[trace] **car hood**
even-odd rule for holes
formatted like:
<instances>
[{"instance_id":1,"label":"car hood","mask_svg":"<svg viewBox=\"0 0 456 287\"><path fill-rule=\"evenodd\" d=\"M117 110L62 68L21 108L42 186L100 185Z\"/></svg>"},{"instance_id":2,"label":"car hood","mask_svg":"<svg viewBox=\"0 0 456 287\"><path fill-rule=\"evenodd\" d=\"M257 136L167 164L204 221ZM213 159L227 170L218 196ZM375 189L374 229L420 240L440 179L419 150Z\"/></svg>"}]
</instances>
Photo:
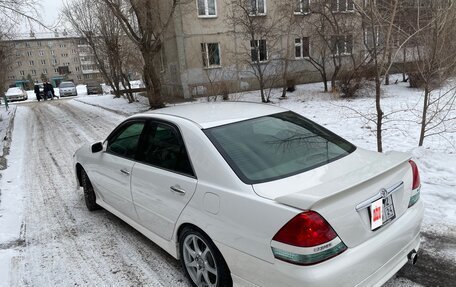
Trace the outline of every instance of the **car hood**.
<instances>
[{"instance_id":1,"label":"car hood","mask_svg":"<svg viewBox=\"0 0 456 287\"><path fill-rule=\"evenodd\" d=\"M388 189L398 183L404 182L404 186L395 196L395 205L397 217L404 213L408 207L407 189L411 179L410 168L408 162L410 155L405 153L395 152L384 154L368 151L359 148L351 154L341 159L309 171L293 176L271 182L252 185L258 195L301 210L314 210L320 213L333 227L339 235L344 235L342 238L348 246L355 246L370 237L370 225L368 209L357 212L357 205L377 195L382 188Z\"/></svg>"}]
</instances>

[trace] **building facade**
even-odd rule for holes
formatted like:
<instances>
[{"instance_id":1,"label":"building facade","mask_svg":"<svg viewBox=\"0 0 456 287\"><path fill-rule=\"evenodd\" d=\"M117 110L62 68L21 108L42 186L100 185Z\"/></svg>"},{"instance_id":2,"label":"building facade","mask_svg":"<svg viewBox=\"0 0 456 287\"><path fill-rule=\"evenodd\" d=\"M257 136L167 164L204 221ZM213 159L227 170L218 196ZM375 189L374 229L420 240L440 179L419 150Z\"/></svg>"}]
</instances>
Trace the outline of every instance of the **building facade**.
<instances>
[{"instance_id":1,"label":"building facade","mask_svg":"<svg viewBox=\"0 0 456 287\"><path fill-rule=\"evenodd\" d=\"M178 94L186 98L210 94L218 94L227 90L231 92L258 89L258 71L262 69L268 86L279 86L290 79L293 83L303 83L321 81L320 74L310 60L312 54L318 60L323 45L310 23L318 23L319 14L311 12L317 10L319 5L324 5L347 23L345 31L330 32L327 36L327 41L332 41L337 54L350 56L362 41L361 21L354 21L355 7L353 0L285 0L281 1L263 0L199 0L182 3L175 12L170 34L165 41L160 61L160 68L165 92L169 94ZM261 27L249 27L245 24L251 16ZM326 61L328 73L333 68L330 57ZM248 15L242 15L244 8ZM251 32L255 33L253 42Z\"/></svg>"},{"instance_id":2,"label":"building facade","mask_svg":"<svg viewBox=\"0 0 456 287\"><path fill-rule=\"evenodd\" d=\"M69 35L65 32L61 33L55 32L53 33L34 33L17 36L8 42L12 49L6 78L7 86L20 86L26 88L30 88L34 82L50 81L56 88L61 81L72 81L77 84L92 80L101 80L101 76L97 68L90 50L85 43L84 39L73 35Z\"/></svg>"}]
</instances>

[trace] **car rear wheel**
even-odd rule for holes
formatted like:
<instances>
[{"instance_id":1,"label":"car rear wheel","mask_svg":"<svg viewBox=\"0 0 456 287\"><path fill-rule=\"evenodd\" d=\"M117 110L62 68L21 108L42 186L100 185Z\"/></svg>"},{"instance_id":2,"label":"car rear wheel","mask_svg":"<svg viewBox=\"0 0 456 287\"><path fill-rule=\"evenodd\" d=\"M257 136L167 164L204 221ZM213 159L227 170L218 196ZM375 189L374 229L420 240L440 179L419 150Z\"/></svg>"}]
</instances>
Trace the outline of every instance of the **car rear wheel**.
<instances>
[{"instance_id":1,"label":"car rear wheel","mask_svg":"<svg viewBox=\"0 0 456 287\"><path fill-rule=\"evenodd\" d=\"M101 208L97 203L96 205L96 196L92 185L88 176L84 170L82 170L81 173L81 184L83 188L84 192L84 197L86 205L89 211L92 211L97 210Z\"/></svg>"},{"instance_id":2,"label":"car rear wheel","mask_svg":"<svg viewBox=\"0 0 456 287\"><path fill-rule=\"evenodd\" d=\"M180 234L179 243L181 258L181 263L186 274L193 286L202 287L232 287L232 281L230 273L226 263L221 254L207 235L193 228L187 228Z\"/></svg>"}]
</instances>

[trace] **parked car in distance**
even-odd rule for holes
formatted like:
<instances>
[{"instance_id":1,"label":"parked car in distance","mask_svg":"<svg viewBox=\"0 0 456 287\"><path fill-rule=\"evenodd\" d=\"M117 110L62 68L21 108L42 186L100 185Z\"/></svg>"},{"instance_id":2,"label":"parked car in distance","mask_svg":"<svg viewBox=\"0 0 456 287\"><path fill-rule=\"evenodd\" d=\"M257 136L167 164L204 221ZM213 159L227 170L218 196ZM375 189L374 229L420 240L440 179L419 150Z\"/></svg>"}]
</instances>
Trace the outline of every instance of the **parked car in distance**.
<instances>
[{"instance_id":1,"label":"parked car in distance","mask_svg":"<svg viewBox=\"0 0 456 287\"><path fill-rule=\"evenodd\" d=\"M77 91L76 87L74 83L69 81L65 81L67 82L61 82L59 86L59 92L61 97L68 96L77 96Z\"/></svg>"},{"instance_id":2,"label":"parked car in distance","mask_svg":"<svg viewBox=\"0 0 456 287\"><path fill-rule=\"evenodd\" d=\"M95 94L103 94L102 88L100 84L96 82L90 82L86 84L87 92L88 95Z\"/></svg>"},{"instance_id":3,"label":"parked car in distance","mask_svg":"<svg viewBox=\"0 0 456 287\"><path fill-rule=\"evenodd\" d=\"M354 145L321 126L291 111L276 106L241 102L219 102L175 106L133 116L125 120L103 141L87 144L76 151L74 158L75 174L79 185L83 187L86 206L90 211L102 207L131 225L181 262L184 271L194 286L281 286L381 286L407 262L416 263L420 241L420 230L424 209L420 196L421 185L417 166L407 153L396 152L382 153L367 151Z\"/></svg>"},{"instance_id":4,"label":"parked car in distance","mask_svg":"<svg viewBox=\"0 0 456 287\"><path fill-rule=\"evenodd\" d=\"M28 98L27 92L23 89L19 87L13 87L9 88L5 94L5 95L9 102L10 101L18 101L27 100Z\"/></svg>"}]
</instances>

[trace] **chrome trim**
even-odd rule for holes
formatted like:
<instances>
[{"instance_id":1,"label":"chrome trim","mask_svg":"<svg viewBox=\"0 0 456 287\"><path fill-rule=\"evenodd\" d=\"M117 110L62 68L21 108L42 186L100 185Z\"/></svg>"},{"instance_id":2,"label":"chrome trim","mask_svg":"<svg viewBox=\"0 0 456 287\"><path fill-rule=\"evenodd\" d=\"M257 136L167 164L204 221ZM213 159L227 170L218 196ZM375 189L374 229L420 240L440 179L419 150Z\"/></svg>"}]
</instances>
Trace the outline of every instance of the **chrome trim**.
<instances>
[{"instance_id":1,"label":"chrome trim","mask_svg":"<svg viewBox=\"0 0 456 287\"><path fill-rule=\"evenodd\" d=\"M392 194L397 191L402 187L403 187L404 183L402 180L400 183L395 184L392 186L386 189L381 189L378 194L364 201L356 206L356 211L358 212L364 209L369 207L372 203L382 198L386 198Z\"/></svg>"}]
</instances>

